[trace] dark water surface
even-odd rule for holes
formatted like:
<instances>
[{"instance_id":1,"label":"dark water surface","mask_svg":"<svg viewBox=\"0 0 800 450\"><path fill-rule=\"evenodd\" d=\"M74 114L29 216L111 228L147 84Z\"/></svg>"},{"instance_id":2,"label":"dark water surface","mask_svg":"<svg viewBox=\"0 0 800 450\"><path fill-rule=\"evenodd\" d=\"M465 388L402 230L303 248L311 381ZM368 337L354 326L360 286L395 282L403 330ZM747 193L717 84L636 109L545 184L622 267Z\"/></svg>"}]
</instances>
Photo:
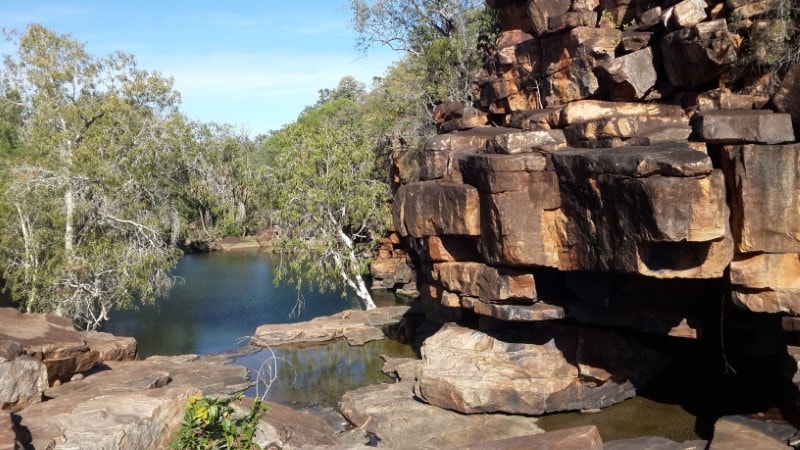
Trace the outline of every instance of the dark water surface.
<instances>
[{"instance_id":1,"label":"dark water surface","mask_svg":"<svg viewBox=\"0 0 800 450\"><path fill-rule=\"evenodd\" d=\"M266 324L299 322L357 307L353 297L342 298L340 291L321 294L317 292L302 292L305 306L297 317L290 317L297 300L298 293L294 287L273 285L273 270L280 258L273 254L254 251L237 251L233 252L187 255L181 259L173 274L182 277L183 282L173 288L168 297L153 305L147 305L135 311L114 311L102 330L117 335L134 337L138 340L140 359L153 355L206 354L235 350L242 338L252 335L259 325Z\"/></svg>"}]
</instances>

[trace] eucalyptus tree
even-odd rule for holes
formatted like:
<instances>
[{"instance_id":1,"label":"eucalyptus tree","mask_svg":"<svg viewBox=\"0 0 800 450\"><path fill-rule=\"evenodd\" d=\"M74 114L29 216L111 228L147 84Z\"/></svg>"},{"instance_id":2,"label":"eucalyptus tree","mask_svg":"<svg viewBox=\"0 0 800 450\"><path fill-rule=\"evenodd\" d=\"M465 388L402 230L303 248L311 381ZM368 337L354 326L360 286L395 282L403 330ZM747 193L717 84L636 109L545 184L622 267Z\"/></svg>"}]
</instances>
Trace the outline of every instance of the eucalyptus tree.
<instances>
[{"instance_id":1,"label":"eucalyptus tree","mask_svg":"<svg viewBox=\"0 0 800 450\"><path fill-rule=\"evenodd\" d=\"M374 141L364 124L360 105L348 97L339 97L307 111L293 123L272 134L264 143L264 150L270 155L269 194L274 215L281 227L278 247L283 253L282 261L277 271L277 278L295 283L299 290L312 283L322 291L348 285L368 309L376 307L362 275L366 271L368 261L364 256L389 221L388 206L389 188L376 171Z\"/></svg>"},{"instance_id":2,"label":"eucalyptus tree","mask_svg":"<svg viewBox=\"0 0 800 450\"><path fill-rule=\"evenodd\" d=\"M473 96L471 86L474 75L481 63L481 47L493 43L498 28L494 14L491 9L486 7L483 0L351 0L352 26L359 34L356 46L363 51L374 45L384 45L404 53L424 75L424 83L420 86L427 95L429 107L447 100L471 101Z\"/></svg>"},{"instance_id":3,"label":"eucalyptus tree","mask_svg":"<svg viewBox=\"0 0 800 450\"><path fill-rule=\"evenodd\" d=\"M173 284L168 272L177 260L178 252L168 243L179 223L174 192L163 185L174 169L175 151L155 141L166 124L163 117L175 111L180 100L169 79L157 73L139 69L133 56L118 52L101 58L88 53L84 44L67 35L60 35L38 24L11 38L17 44L17 54L5 57L2 78L5 96L0 99L5 108L19 108L21 118L18 135L25 152L9 168L0 215L2 264L3 274L13 298L30 311L44 311L70 317L82 328L97 328L112 308L130 306L134 301L151 302Z\"/></svg>"}]
</instances>

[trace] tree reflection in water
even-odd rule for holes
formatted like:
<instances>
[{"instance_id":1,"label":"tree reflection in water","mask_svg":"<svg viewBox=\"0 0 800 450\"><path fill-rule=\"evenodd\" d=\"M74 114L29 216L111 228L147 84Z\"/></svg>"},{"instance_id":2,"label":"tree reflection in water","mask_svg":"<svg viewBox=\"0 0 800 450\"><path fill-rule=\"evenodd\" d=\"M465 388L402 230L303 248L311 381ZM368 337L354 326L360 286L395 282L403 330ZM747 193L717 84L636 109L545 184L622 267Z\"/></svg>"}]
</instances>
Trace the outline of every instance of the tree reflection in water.
<instances>
[{"instance_id":1,"label":"tree reflection in water","mask_svg":"<svg viewBox=\"0 0 800 450\"><path fill-rule=\"evenodd\" d=\"M363 346L350 346L344 338L312 346L274 348L272 351L277 359L277 376L267 398L272 401L305 405L319 405L336 407L345 392L368 385L392 381L389 377L380 372L384 362L380 355L395 357L414 357L414 352L410 347L388 339L370 342ZM268 350L263 350L256 353L237 358L235 363L246 367L254 373L260 368L265 359L271 356ZM256 388L251 388L245 395L256 395Z\"/></svg>"}]
</instances>

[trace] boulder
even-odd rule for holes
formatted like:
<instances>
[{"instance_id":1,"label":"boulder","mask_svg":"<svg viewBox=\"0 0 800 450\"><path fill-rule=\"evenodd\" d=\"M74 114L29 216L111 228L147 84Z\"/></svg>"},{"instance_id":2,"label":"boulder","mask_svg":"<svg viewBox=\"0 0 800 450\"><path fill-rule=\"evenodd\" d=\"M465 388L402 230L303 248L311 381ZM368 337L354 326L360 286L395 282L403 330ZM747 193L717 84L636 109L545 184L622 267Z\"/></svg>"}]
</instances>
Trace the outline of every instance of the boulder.
<instances>
[{"instance_id":1,"label":"boulder","mask_svg":"<svg viewBox=\"0 0 800 450\"><path fill-rule=\"evenodd\" d=\"M731 207L731 224L736 250L740 252L800 253L800 177L800 144L788 145L757 145L725 146L721 153L721 165L725 173Z\"/></svg>"},{"instance_id":2,"label":"boulder","mask_svg":"<svg viewBox=\"0 0 800 450\"><path fill-rule=\"evenodd\" d=\"M564 306L551 305L540 301L532 304L497 304L489 303L480 299L477 301L473 301L471 305L473 310L476 314L504 321L525 322L533 322L553 320L558 320L567 317Z\"/></svg>"},{"instance_id":3,"label":"boulder","mask_svg":"<svg viewBox=\"0 0 800 450\"><path fill-rule=\"evenodd\" d=\"M537 298L533 274L502 267L493 267L477 262L449 262L434 265L434 270L438 271L438 279L448 291L478 298L488 303L513 301L518 302L533 303Z\"/></svg>"},{"instance_id":4,"label":"boulder","mask_svg":"<svg viewBox=\"0 0 800 450\"><path fill-rule=\"evenodd\" d=\"M589 121L614 117L625 117L636 116L641 117L645 116L649 117L653 116L679 118L685 117L683 109L675 105L671 105L644 103L613 102L592 100L584 100L570 103L563 107L561 114L561 126L565 127Z\"/></svg>"},{"instance_id":5,"label":"boulder","mask_svg":"<svg viewBox=\"0 0 800 450\"><path fill-rule=\"evenodd\" d=\"M311 414L293 409L282 404L270 401L266 412L260 417L253 441L263 449L277 448L289 450L290 449L316 447L327 447L339 444L335 431L321 419ZM245 397L233 403L235 409L248 413L252 410L253 399Z\"/></svg>"},{"instance_id":6,"label":"boulder","mask_svg":"<svg viewBox=\"0 0 800 450\"><path fill-rule=\"evenodd\" d=\"M777 114L767 110L721 110L699 112L693 119L693 128L698 139L714 144L736 144L753 143L776 144L794 141L794 135L790 114Z\"/></svg>"},{"instance_id":7,"label":"boulder","mask_svg":"<svg viewBox=\"0 0 800 450\"><path fill-rule=\"evenodd\" d=\"M491 153L511 154L528 153L539 151L552 151L566 147L566 141L563 130L552 130L511 132L499 135L488 141L486 146L486 150Z\"/></svg>"},{"instance_id":8,"label":"boulder","mask_svg":"<svg viewBox=\"0 0 800 450\"><path fill-rule=\"evenodd\" d=\"M735 256L730 269L730 279L733 286L732 299L739 306L754 312L800 314L800 255L795 253L786 254L754 253L752 254L739 254Z\"/></svg>"},{"instance_id":9,"label":"boulder","mask_svg":"<svg viewBox=\"0 0 800 450\"><path fill-rule=\"evenodd\" d=\"M453 131L466 130L483 126L488 124L488 116L472 108L467 115L466 111L464 116L460 118L450 120L443 123L438 127L439 133L448 133Z\"/></svg>"},{"instance_id":10,"label":"boulder","mask_svg":"<svg viewBox=\"0 0 800 450\"><path fill-rule=\"evenodd\" d=\"M635 52L643 49L649 46L653 33L649 32L627 30L622 32L622 39L621 44L623 49L627 52Z\"/></svg>"},{"instance_id":11,"label":"boulder","mask_svg":"<svg viewBox=\"0 0 800 450\"><path fill-rule=\"evenodd\" d=\"M615 333L542 323L522 329L510 328L491 335L449 323L424 342L421 351L423 360L414 389L415 396L433 405L467 414L497 412L515 414L538 415L549 412L603 408L634 396L636 390L663 367L666 361L661 354L645 349Z\"/></svg>"},{"instance_id":12,"label":"boulder","mask_svg":"<svg viewBox=\"0 0 800 450\"><path fill-rule=\"evenodd\" d=\"M563 15L569 11L572 1L570 0L530 0L527 2L528 12L532 24L532 28L535 35L540 36L550 31L550 18Z\"/></svg>"},{"instance_id":13,"label":"boulder","mask_svg":"<svg viewBox=\"0 0 800 450\"><path fill-rule=\"evenodd\" d=\"M579 427L546 432L528 436L509 438L463 447L464 450L516 450L539 449L562 449L603 450L604 446L599 432L594 425Z\"/></svg>"},{"instance_id":14,"label":"boulder","mask_svg":"<svg viewBox=\"0 0 800 450\"><path fill-rule=\"evenodd\" d=\"M69 318L40 314L24 314L13 308L0 308L0 323L4 324L0 330L0 341L7 340L19 343L23 353L43 362L47 369L48 381L52 385L55 381L63 382L69 380L74 374L85 371L93 367L98 359L98 352L91 350L82 337L74 328Z\"/></svg>"},{"instance_id":15,"label":"boulder","mask_svg":"<svg viewBox=\"0 0 800 450\"><path fill-rule=\"evenodd\" d=\"M644 98L649 90L656 84L657 75L653 60L653 53L650 47L645 48L619 57L603 63L598 66L599 77L604 83L603 85L612 101L632 101Z\"/></svg>"},{"instance_id":16,"label":"boulder","mask_svg":"<svg viewBox=\"0 0 800 450\"><path fill-rule=\"evenodd\" d=\"M522 129L524 131L542 131L560 127L560 117L561 107L555 107L553 108L547 108L519 111L512 112L508 117L507 122L510 127Z\"/></svg>"},{"instance_id":17,"label":"boulder","mask_svg":"<svg viewBox=\"0 0 800 450\"><path fill-rule=\"evenodd\" d=\"M778 423L741 416L723 416L714 425L713 437L708 447L709 450L748 450L752 449L775 450L787 450L793 448L786 443L795 434L796 430L793 426L785 423Z\"/></svg>"},{"instance_id":18,"label":"boulder","mask_svg":"<svg viewBox=\"0 0 800 450\"><path fill-rule=\"evenodd\" d=\"M291 344L301 344L328 341L345 337L351 345L361 345L370 341L384 339L383 328L398 323L411 309L407 306L392 306L371 309L366 311L356 310L349 310L330 316L318 317L309 321L287 324L268 324L259 326L251 339L251 344L262 347L268 347Z\"/></svg>"},{"instance_id":19,"label":"boulder","mask_svg":"<svg viewBox=\"0 0 800 450\"><path fill-rule=\"evenodd\" d=\"M664 13L666 21L673 29L685 28L694 26L706 19L707 15L705 10L707 6L704 0L684 0L675 4Z\"/></svg>"},{"instance_id":20,"label":"boulder","mask_svg":"<svg viewBox=\"0 0 800 450\"><path fill-rule=\"evenodd\" d=\"M413 397L413 382L402 382L367 386L344 394L340 406L340 410L347 420L357 427L351 434L350 442L367 442L363 438L365 430L370 430L382 439L381 445L388 448L423 449L462 448L466 446L498 439L521 436L528 436L542 431L536 426L536 419L531 417L493 414L479 414L467 416L423 403Z\"/></svg>"},{"instance_id":21,"label":"boulder","mask_svg":"<svg viewBox=\"0 0 800 450\"><path fill-rule=\"evenodd\" d=\"M497 135L516 130L499 128L481 128L462 132L438 135L427 139L419 156L420 171L419 178L424 181L429 180L442 179L460 181L460 175L458 171L458 159L461 155L476 153L484 148L487 141Z\"/></svg>"},{"instance_id":22,"label":"boulder","mask_svg":"<svg viewBox=\"0 0 800 450\"><path fill-rule=\"evenodd\" d=\"M727 90L719 89L715 89L703 93L697 97L697 107L700 111L719 110L759 110L764 107L769 100L767 96L740 94L734 93Z\"/></svg>"},{"instance_id":23,"label":"boulder","mask_svg":"<svg viewBox=\"0 0 800 450\"><path fill-rule=\"evenodd\" d=\"M91 350L98 352L98 362L135 360L137 356L137 343L135 339L131 337L123 337L115 336L109 333L94 331L85 331L80 333Z\"/></svg>"},{"instance_id":24,"label":"boulder","mask_svg":"<svg viewBox=\"0 0 800 450\"><path fill-rule=\"evenodd\" d=\"M789 69L782 80L772 99L774 105L777 112L790 114L792 118L792 122L795 136L800 136L800 64L793 64Z\"/></svg>"},{"instance_id":25,"label":"boulder","mask_svg":"<svg viewBox=\"0 0 800 450\"><path fill-rule=\"evenodd\" d=\"M28 355L22 354L22 349L17 342L5 340L0 342L0 410L14 412L25 408L42 400L42 395L48 385L47 369L42 362ZM0 411L0 416L4 415Z\"/></svg>"},{"instance_id":26,"label":"boulder","mask_svg":"<svg viewBox=\"0 0 800 450\"><path fill-rule=\"evenodd\" d=\"M426 181L401 186L395 195L392 211L394 223L401 236L411 236L416 238L435 235L479 236L480 232L480 208L478 192L474 187L462 184L444 183L433 181Z\"/></svg>"},{"instance_id":27,"label":"boulder","mask_svg":"<svg viewBox=\"0 0 800 450\"><path fill-rule=\"evenodd\" d=\"M661 53L668 80L672 85L687 88L693 88L714 80L727 70L736 59L735 47L724 19L699 23L693 26L675 31L664 36L660 43Z\"/></svg>"},{"instance_id":28,"label":"boulder","mask_svg":"<svg viewBox=\"0 0 800 450\"><path fill-rule=\"evenodd\" d=\"M570 11L562 15L550 17L548 21L548 31L553 32L557 32L579 27L594 27L597 22L597 13L594 11L588 10L586 11Z\"/></svg>"}]
</instances>

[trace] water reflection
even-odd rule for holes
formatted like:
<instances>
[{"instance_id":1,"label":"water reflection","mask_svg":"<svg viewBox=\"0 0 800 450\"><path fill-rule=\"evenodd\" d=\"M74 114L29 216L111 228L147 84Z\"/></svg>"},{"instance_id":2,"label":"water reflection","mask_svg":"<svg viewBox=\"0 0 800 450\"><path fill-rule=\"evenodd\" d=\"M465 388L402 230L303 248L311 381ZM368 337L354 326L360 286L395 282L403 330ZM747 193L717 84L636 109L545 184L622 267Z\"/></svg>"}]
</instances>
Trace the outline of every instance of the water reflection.
<instances>
[{"instance_id":1,"label":"water reflection","mask_svg":"<svg viewBox=\"0 0 800 450\"><path fill-rule=\"evenodd\" d=\"M388 377L380 372L384 362L380 355L395 357L414 357L414 352L410 347L388 339L370 342L363 346L351 346L343 338L323 344L301 347L282 347L262 351L235 359L235 364L242 365L256 373L261 367L263 362L273 355L276 359L277 378L269 394L269 399L276 402L309 405L319 405L336 407L345 392L368 385L392 381ZM251 388L245 395L256 395L256 388Z\"/></svg>"},{"instance_id":2,"label":"water reflection","mask_svg":"<svg viewBox=\"0 0 800 450\"><path fill-rule=\"evenodd\" d=\"M146 305L135 311L115 311L102 330L118 335L136 337L141 359L151 355L173 355L190 353L205 354L229 351L236 348L241 337L252 335L258 325L305 321L320 316L333 314L358 305L353 297L342 298L340 291L321 294L317 292L302 292L306 307L295 317L289 317L297 301L297 292L292 286L273 286L273 267L277 267L278 259L276 255L255 251L187 255L182 258L174 272L185 281L172 289L168 298L154 305Z\"/></svg>"}]
</instances>

